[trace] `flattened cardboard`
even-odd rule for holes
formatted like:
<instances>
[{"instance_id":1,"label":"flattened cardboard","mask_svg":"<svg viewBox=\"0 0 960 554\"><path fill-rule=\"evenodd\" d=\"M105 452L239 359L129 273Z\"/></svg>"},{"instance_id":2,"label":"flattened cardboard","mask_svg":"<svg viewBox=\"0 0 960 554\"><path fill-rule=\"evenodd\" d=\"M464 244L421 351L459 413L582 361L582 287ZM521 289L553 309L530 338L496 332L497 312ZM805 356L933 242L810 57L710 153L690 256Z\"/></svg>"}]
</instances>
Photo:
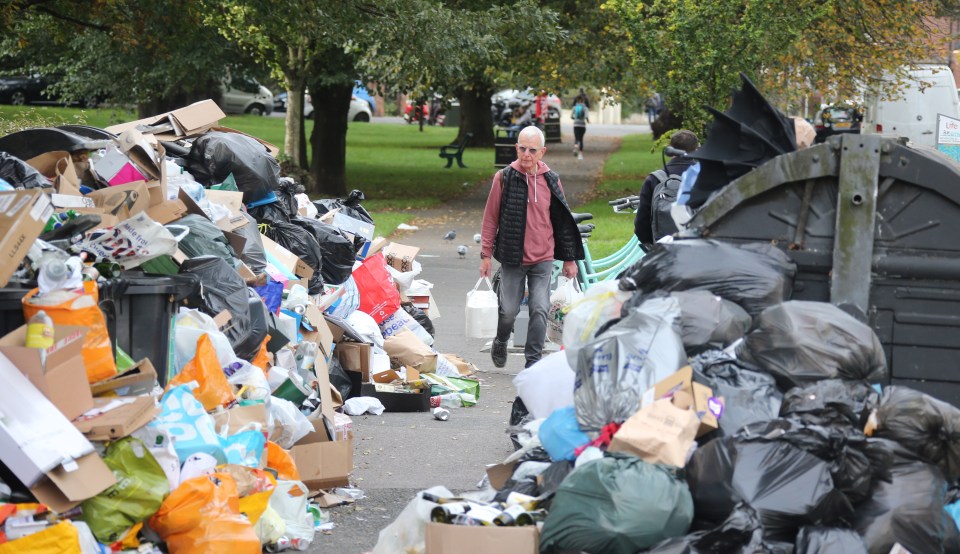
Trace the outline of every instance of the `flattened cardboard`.
<instances>
[{"instance_id":1,"label":"flattened cardboard","mask_svg":"<svg viewBox=\"0 0 960 554\"><path fill-rule=\"evenodd\" d=\"M701 420L701 424L697 434L697 438L716 429L718 425L717 418L708 408L708 400L713 397L712 390L704 385L693 382L693 371L690 365L682 368L670 376L662 380L646 391L641 398L641 408L659 399L671 396L681 391L693 398L694 409Z\"/></svg>"},{"instance_id":2,"label":"flattened cardboard","mask_svg":"<svg viewBox=\"0 0 960 554\"><path fill-rule=\"evenodd\" d=\"M349 477L353 469L353 444L352 437L347 440L330 441L322 420L311 420L314 430L294 445L290 451L300 474L301 480L311 491L315 491L349 485Z\"/></svg>"},{"instance_id":3,"label":"flattened cardboard","mask_svg":"<svg viewBox=\"0 0 960 554\"><path fill-rule=\"evenodd\" d=\"M35 241L40 235L46 223L54 211L48 195L38 189L21 191L0 192L0 286L6 285Z\"/></svg>"},{"instance_id":4,"label":"flattened cardboard","mask_svg":"<svg viewBox=\"0 0 960 554\"><path fill-rule=\"evenodd\" d=\"M489 526L466 526L429 522L426 528L426 554L462 554L466 552L473 554L540 554L538 526L509 527Z\"/></svg>"},{"instance_id":5,"label":"flattened cardboard","mask_svg":"<svg viewBox=\"0 0 960 554\"><path fill-rule=\"evenodd\" d=\"M321 310L310 301L305 308L304 316L307 321L314 330L312 331L302 331L305 340L316 343L327 362L332 358L334 338L331 330Z\"/></svg>"},{"instance_id":6,"label":"flattened cardboard","mask_svg":"<svg viewBox=\"0 0 960 554\"><path fill-rule=\"evenodd\" d=\"M0 350L59 411L70 421L95 406L88 382L81 352L87 331L86 327L60 325L55 327L54 345L47 350L45 367L41 360L41 350L24 346L26 338L26 326L24 325L0 338Z\"/></svg>"},{"instance_id":7,"label":"flattened cardboard","mask_svg":"<svg viewBox=\"0 0 960 554\"><path fill-rule=\"evenodd\" d=\"M297 276L308 280L314 273L313 269L294 254L263 234L261 237L264 248L268 253L276 259L291 273Z\"/></svg>"},{"instance_id":8,"label":"flattened cardboard","mask_svg":"<svg viewBox=\"0 0 960 554\"><path fill-rule=\"evenodd\" d=\"M141 130L149 142L162 141L169 141L201 134L212 128L222 119L227 116L216 103L208 99L169 112L138 120L107 127L106 130L119 135L129 129L137 128L141 126L150 127L167 124L171 125L173 129L153 133L145 129Z\"/></svg>"},{"instance_id":9,"label":"flattened cardboard","mask_svg":"<svg viewBox=\"0 0 960 554\"><path fill-rule=\"evenodd\" d=\"M159 412L152 397L146 396L133 397L131 402L89 419L78 419L73 421L74 426L90 440L100 441L115 440L128 436L154 419ZM129 397L115 397L111 398L94 398L95 408L100 408L114 401Z\"/></svg>"},{"instance_id":10,"label":"flattened cardboard","mask_svg":"<svg viewBox=\"0 0 960 554\"><path fill-rule=\"evenodd\" d=\"M102 209L106 214L113 215L122 220L128 219L132 216L147 210L150 206L150 195L146 184L141 181L107 188L91 192L87 196L93 199L97 207Z\"/></svg>"},{"instance_id":11,"label":"flattened cardboard","mask_svg":"<svg viewBox=\"0 0 960 554\"><path fill-rule=\"evenodd\" d=\"M146 210L149 217L153 220L162 225L166 224L179 219L188 213L187 207L181 199L176 199L162 202L152 206Z\"/></svg>"},{"instance_id":12,"label":"flattened cardboard","mask_svg":"<svg viewBox=\"0 0 960 554\"><path fill-rule=\"evenodd\" d=\"M48 472L45 479L30 488L31 493L42 503L46 505L56 512L63 513L79 505L85 500L97 495L116 483L116 478L110 469L96 453L91 453L76 460L77 467L74 471L67 472L62 466Z\"/></svg>"},{"instance_id":13,"label":"flattened cardboard","mask_svg":"<svg viewBox=\"0 0 960 554\"><path fill-rule=\"evenodd\" d=\"M243 204L243 193L235 191L215 190L210 189L206 191L206 197L212 202L224 205L226 207L232 212L239 214L242 210Z\"/></svg>"},{"instance_id":14,"label":"flattened cardboard","mask_svg":"<svg viewBox=\"0 0 960 554\"><path fill-rule=\"evenodd\" d=\"M498 490L502 489L506 483L513 475L519 462L512 462L510 463L503 463L488 465L486 468L486 472L491 485Z\"/></svg>"},{"instance_id":15,"label":"flattened cardboard","mask_svg":"<svg viewBox=\"0 0 960 554\"><path fill-rule=\"evenodd\" d=\"M157 373L149 358L144 358L127 371L114 377L89 385L94 396L110 393L126 396L136 396L150 392L157 381Z\"/></svg>"},{"instance_id":16,"label":"flattened cardboard","mask_svg":"<svg viewBox=\"0 0 960 554\"><path fill-rule=\"evenodd\" d=\"M372 374L371 379L373 383L392 383L401 380L400 376L396 371L392 370L387 370L381 372Z\"/></svg>"}]
</instances>

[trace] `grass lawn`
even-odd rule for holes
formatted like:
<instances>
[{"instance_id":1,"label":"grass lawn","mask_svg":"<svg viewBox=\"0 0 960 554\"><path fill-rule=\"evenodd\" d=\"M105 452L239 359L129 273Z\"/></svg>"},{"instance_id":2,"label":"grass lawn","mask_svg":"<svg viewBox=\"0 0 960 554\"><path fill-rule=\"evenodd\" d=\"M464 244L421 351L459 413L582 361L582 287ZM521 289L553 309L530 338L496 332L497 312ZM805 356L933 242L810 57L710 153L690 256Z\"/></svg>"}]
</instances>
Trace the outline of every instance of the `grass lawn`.
<instances>
[{"instance_id":1,"label":"grass lawn","mask_svg":"<svg viewBox=\"0 0 960 554\"><path fill-rule=\"evenodd\" d=\"M588 242L591 254L595 258L606 256L615 252L624 245L634 232L634 213L614 213L607 201L638 193L642 182L649 173L661 166L660 154L651 152L654 142L651 135L631 135L623 137L620 150L611 155L606 161L601 178L594 190L593 200L575 208L579 212L591 212L594 216L593 222L597 226Z\"/></svg>"}]
</instances>

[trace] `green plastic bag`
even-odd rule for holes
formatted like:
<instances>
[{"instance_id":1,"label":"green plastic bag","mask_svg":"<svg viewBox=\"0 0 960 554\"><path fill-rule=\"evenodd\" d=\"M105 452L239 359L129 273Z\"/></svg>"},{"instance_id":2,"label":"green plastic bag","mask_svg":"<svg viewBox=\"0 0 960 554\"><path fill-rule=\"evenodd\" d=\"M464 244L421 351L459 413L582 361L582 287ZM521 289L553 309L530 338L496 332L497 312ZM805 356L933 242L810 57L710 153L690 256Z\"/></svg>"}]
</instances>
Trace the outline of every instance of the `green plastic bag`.
<instances>
[{"instance_id":1,"label":"green plastic bag","mask_svg":"<svg viewBox=\"0 0 960 554\"><path fill-rule=\"evenodd\" d=\"M99 542L109 544L120 539L129 528L153 515L160 507L169 490L169 483L165 473L153 456L140 440L130 436L108 444L103 460L114 474L118 482L100 494L82 503L83 518Z\"/></svg>"},{"instance_id":2,"label":"green plastic bag","mask_svg":"<svg viewBox=\"0 0 960 554\"><path fill-rule=\"evenodd\" d=\"M573 470L564 480L557 491L541 534L541 552L564 551L568 550L612 554L632 554L644 550L665 539L686 535L692 522L694 510L691 494L685 481L679 477L677 469L666 466L649 464L633 456L608 453L604 458L587 463Z\"/></svg>"},{"instance_id":3,"label":"green plastic bag","mask_svg":"<svg viewBox=\"0 0 960 554\"><path fill-rule=\"evenodd\" d=\"M479 399L480 391L479 381L474 379L455 377L442 377L432 373L422 373L421 378L431 383L431 395L447 394L451 392L458 393L465 408L475 405Z\"/></svg>"}]
</instances>

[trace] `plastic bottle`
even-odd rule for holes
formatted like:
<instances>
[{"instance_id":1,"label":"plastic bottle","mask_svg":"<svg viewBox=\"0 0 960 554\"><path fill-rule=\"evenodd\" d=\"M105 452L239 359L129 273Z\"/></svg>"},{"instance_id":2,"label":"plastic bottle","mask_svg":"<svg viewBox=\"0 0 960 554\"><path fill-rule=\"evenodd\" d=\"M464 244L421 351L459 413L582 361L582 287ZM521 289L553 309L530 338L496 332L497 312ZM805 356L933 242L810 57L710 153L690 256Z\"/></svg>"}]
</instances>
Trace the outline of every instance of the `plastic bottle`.
<instances>
[{"instance_id":1,"label":"plastic bottle","mask_svg":"<svg viewBox=\"0 0 960 554\"><path fill-rule=\"evenodd\" d=\"M434 396L430 398L430 404L432 408L441 407L449 408L456 407L463 407L462 399L458 393L447 393L440 395Z\"/></svg>"},{"instance_id":2,"label":"plastic bottle","mask_svg":"<svg viewBox=\"0 0 960 554\"><path fill-rule=\"evenodd\" d=\"M54 342L54 324L51 318L47 315L45 311L39 310L27 323L25 346L29 348L36 348L45 349L51 347Z\"/></svg>"}]
</instances>

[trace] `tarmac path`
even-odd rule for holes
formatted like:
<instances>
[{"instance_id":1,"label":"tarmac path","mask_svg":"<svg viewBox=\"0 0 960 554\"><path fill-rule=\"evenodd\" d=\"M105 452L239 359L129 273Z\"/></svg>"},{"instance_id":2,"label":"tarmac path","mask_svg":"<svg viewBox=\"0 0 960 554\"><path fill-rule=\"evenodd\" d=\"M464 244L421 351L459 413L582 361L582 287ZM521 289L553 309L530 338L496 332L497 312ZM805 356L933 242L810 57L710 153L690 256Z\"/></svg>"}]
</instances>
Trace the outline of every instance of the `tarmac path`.
<instances>
[{"instance_id":1,"label":"tarmac path","mask_svg":"<svg viewBox=\"0 0 960 554\"><path fill-rule=\"evenodd\" d=\"M474 490L483 477L485 465L500 462L514 450L505 431L516 393L511 380L523 367L523 354L510 354L506 367L498 370L481 349L487 341L463 337L465 292L472 289L478 278L479 246L472 239L479 230L489 186L489 180L476 184L468 196L437 208L418 212L413 222L420 230L395 236L394 241L422 248L417 259L424 268L420 277L434 284L432 291L442 317L433 320L437 332L435 345L439 351L458 354L477 366L482 391L476 407L453 409L449 421L437 421L428 413L406 413L386 412L380 416L365 415L353 417L354 447L354 485L367 496L351 505L330 509L335 528L328 534L318 533L309 552L354 554L372 551L381 530L391 523L418 491L440 484L454 492ZM578 161L572 154L572 129L562 135L562 143L549 145L544 161L559 174L568 199L574 207L594 187L606 158L620 147L619 135L647 130L646 126L620 126L611 130L586 133L584 159ZM469 245L468 255L462 260L457 253L457 245ZM452 229L458 231L455 241L443 241L442 236ZM496 170L490 161L490 179Z\"/></svg>"}]
</instances>

